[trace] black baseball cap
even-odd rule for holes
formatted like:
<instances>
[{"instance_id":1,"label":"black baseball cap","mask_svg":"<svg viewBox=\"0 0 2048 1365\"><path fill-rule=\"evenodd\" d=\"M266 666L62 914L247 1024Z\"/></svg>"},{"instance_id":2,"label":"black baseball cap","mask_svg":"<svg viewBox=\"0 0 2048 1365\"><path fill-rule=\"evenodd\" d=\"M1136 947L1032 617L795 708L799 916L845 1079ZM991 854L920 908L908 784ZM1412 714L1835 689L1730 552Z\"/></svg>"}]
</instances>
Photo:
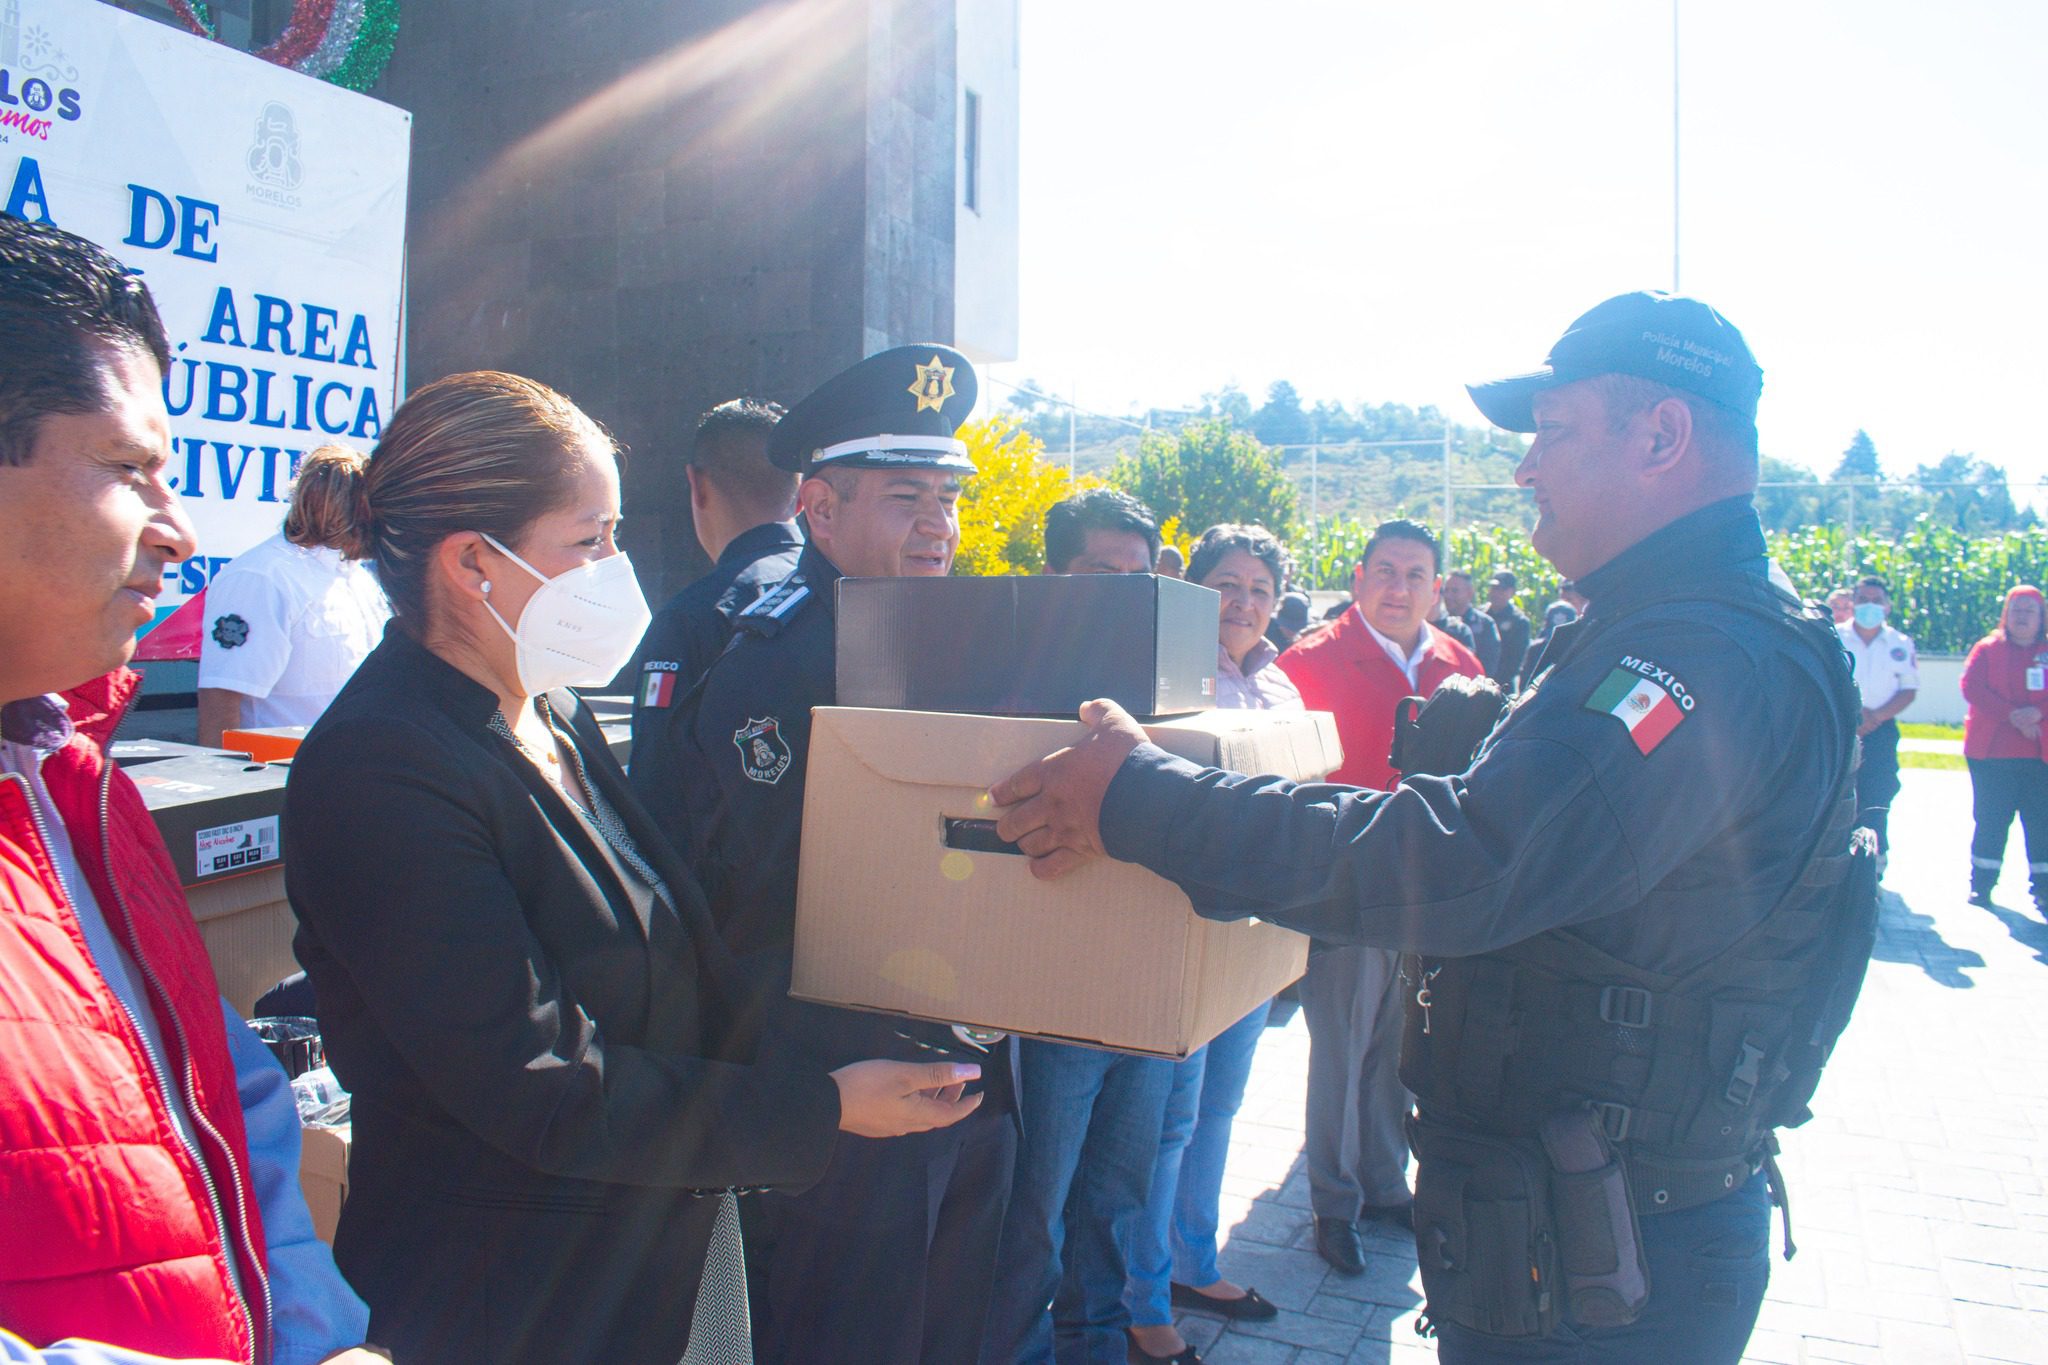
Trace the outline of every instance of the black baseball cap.
<instances>
[{"instance_id":1,"label":"black baseball cap","mask_svg":"<svg viewBox=\"0 0 2048 1365\"><path fill-rule=\"evenodd\" d=\"M975 467L956 431L972 412L979 388L970 360L953 348L931 342L886 349L841 371L793 407L772 429L766 454L780 468L809 476L824 468L934 468L970 473Z\"/></svg>"},{"instance_id":2,"label":"black baseball cap","mask_svg":"<svg viewBox=\"0 0 2048 1365\"><path fill-rule=\"evenodd\" d=\"M1508 431L1534 432L1532 401L1539 392L1604 374L1627 374L1660 382L1703 397L1754 421L1762 385L1762 373L1740 332L1717 311L1695 298L1642 290L1607 299L1575 320L1551 349L1542 368L1530 373L1467 386L1475 404L1490 422Z\"/></svg>"}]
</instances>

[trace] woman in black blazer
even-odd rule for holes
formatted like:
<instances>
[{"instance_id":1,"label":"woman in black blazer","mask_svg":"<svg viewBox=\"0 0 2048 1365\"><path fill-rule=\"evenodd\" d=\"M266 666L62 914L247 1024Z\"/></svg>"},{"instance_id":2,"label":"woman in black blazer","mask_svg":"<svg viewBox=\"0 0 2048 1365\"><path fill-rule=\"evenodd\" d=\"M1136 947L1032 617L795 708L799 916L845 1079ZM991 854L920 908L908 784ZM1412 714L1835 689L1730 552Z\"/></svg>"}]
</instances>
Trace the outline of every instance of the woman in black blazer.
<instances>
[{"instance_id":1,"label":"woman in black blazer","mask_svg":"<svg viewBox=\"0 0 2048 1365\"><path fill-rule=\"evenodd\" d=\"M612 537L618 520L618 463L612 441L560 394L507 374L449 377L417 392L396 413L354 493L353 556L374 559L396 615L390 630L306 739L295 760L284 813L288 892L301 924L295 948L316 989L327 1056L353 1097L354 1148L335 1258L372 1310L371 1335L403 1363L676 1365L688 1347L700 1279L707 1294L691 1359L747 1359L733 1193L752 1187L805 1187L824 1170L838 1129L884 1138L955 1122L975 1106L958 1091L976 1068L864 1061L829 1074L749 1067L750 1040L734 1035L735 973L693 879L635 800L592 715L566 687L614 672L645 622L646 606Z\"/></svg>"}]
</instances>

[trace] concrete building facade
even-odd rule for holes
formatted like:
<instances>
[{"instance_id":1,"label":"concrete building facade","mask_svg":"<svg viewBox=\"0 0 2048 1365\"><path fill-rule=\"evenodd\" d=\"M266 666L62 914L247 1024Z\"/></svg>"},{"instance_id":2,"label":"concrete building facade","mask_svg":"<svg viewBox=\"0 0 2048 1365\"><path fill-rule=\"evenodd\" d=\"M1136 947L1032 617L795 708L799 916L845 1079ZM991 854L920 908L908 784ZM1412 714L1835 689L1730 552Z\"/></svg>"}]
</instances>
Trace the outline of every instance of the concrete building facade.
<instances>
[{"instance_id":1,"label":"concrete building facade","mask_svg":"<svg viewBox=\"0 0 2048 1365\"><path fill-rule=\"evenodd\" d=\"M680 464L699 412L740 393L792 402L836 370L888 344L969 339L976 356L994 360L1015 343L1015 0L698 0L495 0L490 7L408 4L396 54L376 95L414 112L407 348L410 386L465 368L505 368L552 383L609 426L627 447L625 541L657 602L701 571ZM1008 210L1008 252L986 245L998 213L961 208L961 64L966 60L1008 76L978 93L987 127L1008 129L1009 149L981 167L980 198ZM963 272L973 318L1008 307L1009 326L962 325Z\"/></svg>"}]
</instances>

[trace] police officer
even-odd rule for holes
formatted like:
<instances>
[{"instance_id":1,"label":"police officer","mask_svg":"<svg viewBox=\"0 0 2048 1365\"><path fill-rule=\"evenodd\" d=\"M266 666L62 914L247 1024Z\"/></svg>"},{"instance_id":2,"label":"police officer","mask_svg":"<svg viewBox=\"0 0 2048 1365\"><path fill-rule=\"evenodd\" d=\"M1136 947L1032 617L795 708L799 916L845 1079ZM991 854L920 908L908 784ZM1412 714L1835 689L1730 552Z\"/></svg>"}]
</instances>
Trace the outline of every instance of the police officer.
<instances>
[{"instance_id":1,"label":"police officer","mask_svg":"<svg viewBox=\"0 0 2048 1365\"><path fill-rule=\"evenodd\" d=\"M736 617L737 635L695 691L636 733L634 785L679 783L687 810L685 835L721 932L750 975L762 1059L835 1068L839 1057L969 1061L982 1066L984 1099L979 1111L948 1130L882 1143L841 1134L825 1177L808 1192L747 1200L757 1357L791 1365L957 1365L978 1355L1016 1147L1010 1039L788 1000L811 708L835 701L835 585L841 576L946 576L957 546L960 479L974 469L955 430L975 404L976 380L968 360L948 347L927 344L884 351L839 374L792 409L774 429L768 456L802 477L798 495L809 536L794 573Z\"/></svg>"},{"instance_id":2,"label":"police officer","mask_svg":"<svg viewBox=\"0 0 2048 1365\"><path fill-rule=\"evenodd\" d=\"M798 475L768 461L767 441L784 412L778 404L740 397L717 405L700 417L686 470L695 533L713 567L670 599L655 615L639 647L630 677L634 700L634 735L658 731L730 641L736 615L793 572L803 541L794 519ZM648 807L680 847L686 847L682 785L673 765L685 755L676 746L652 742L635 748L633 768L644 769L640 789Z\"/></svg>"},{"instance_id":3,"label":"police officer","mask_svg":"<svg viewBox=\"0 0 2048 1365\"><path fill-rule=\"evenodd\" d=\"M1531 684L1459 778L1414 777L1386 794L1207 772L1160 752L1112 705L1091 703L1089 738L997 785L1001 830L1053 877L1100 851L1174 879L1210 918L1263 917L1322 938L1410 949L1402 1076L1416 1095L1416 1234L1429 1310L1442 1360L1737 1361L1765 1294L1772 1128L1805 1119L1804 1103L1867 960L1875 897L1868 837L1853 834L1856 693L1832 629L1766 584L1765 544L1753 503L1760 371L1736 329L1702 302L1641 292L1608 300L1578 319L1535 373L1471 389L1495 424L1536 434L1516 476L1537 500L1536 547L1591 599L1587 617L1556 629Z\"/></svg>"}]
</instances>

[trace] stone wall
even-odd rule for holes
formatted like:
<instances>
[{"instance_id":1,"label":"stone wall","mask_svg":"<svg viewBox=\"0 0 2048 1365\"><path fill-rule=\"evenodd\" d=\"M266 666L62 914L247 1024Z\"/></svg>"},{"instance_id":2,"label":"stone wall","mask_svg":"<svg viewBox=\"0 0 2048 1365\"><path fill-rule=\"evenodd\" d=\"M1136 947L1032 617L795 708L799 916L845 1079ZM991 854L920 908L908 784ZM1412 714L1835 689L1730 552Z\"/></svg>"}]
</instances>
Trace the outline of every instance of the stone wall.
<instances>
[{"instance_id":1,"label":"stone wall","mask_svg":"<svg viewBox=\"0 0 2048 1365\"><path fill-rule=\"evenodd\" d=\"M625 541L657 603L701 570L680 463L701 410L744 392L791 403L832 372L887 344L952 338L955 103L955 0L691 0L495 0L489 7L409 4L396 55L376 95L415 112L410 214L408 387L468 368L508 368L557 386L611 428L628 448Z\"/></svg>"}]
</instances>

